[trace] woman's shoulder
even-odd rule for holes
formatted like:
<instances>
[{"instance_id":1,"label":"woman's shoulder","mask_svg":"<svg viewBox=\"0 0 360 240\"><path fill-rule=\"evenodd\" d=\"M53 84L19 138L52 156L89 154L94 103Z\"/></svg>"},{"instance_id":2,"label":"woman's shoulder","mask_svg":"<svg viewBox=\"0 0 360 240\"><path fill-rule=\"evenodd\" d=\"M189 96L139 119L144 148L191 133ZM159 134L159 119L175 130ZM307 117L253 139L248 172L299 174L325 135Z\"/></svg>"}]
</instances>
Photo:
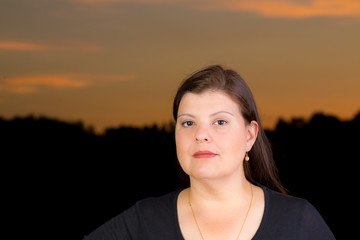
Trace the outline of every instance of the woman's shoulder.
<instances>
[{"instance_id":1,"label":"woman's shoulder","mask_svg":"<svg viewBox=\"0 0 360 240\"><path fill-rule=\"evenodd\" d=\"M165 194L159 197L149 197L138 201L131 207L121 213L102 225L88 236L83 239L86 240L108 240L131 239L155 239L159 239L158 236L160 232L166 237L173 238L172 234L177 233L172 228L175 226L174 221L176 218L176 201L180 190L178 190L173 192ZM166 239L165 237L160 239Z\"/></svg>"},{"instance_id":2,"label":"woman's shoulder","mask_svg":"<svg viewBox=\"0 0 360 240\"><path fill-rule=\"evenodd\" d=\"M289 222L292 218L296 221L310 215L319 214L313 205L306 199L285 194L275 191L265 187L263 187L264 192L265 196L265 201L266 207L269 212L274 219L274 215L275 216L280 219L283 218L287 219Z\"/></svg>"},{"instance_id":3,"label":"woman's shoulder","mask_svg":"<svg viewBox=\"0 0 360 240\"><path fill-rule=\"evenodd\" d=\"M176 206L177 202L177 198L180 190L178 190L158 197L154 197L146 198L137 202L134 206L130 208L123 213L123 218L128 230L128 232L132 239L177 239L178 232L177 229L177 210ZM159 237L159 233L161 233L161 237Z\"/></svg>"},{"instance_id":4,"label":"woman's shoulder","mask_svg":"<svg viewBox=\"0 0 360 240\"><path fill-rule=\"evenodd\" d=\"M154 218L154 213L158 216L164 214L168 215L170 213L168 212L172 212L177 209L176 208L176 203L178 195L181 190L177 190L157 197L151 197L145 198L136 202L133 206L124 212L126 214L135 214L142 217L146 217L148 216L152 218Z\"/></svg>"},{"instance_id":5,"label":"woman's shoulder","mask_svg":"<svg viewBox=\"0 0 360 240\"><path fill-rule=\"evenodd\" d=\"M289 195L275 191L263 186L262 188L263 188L265 195L266 200L270 203L272 207L279 207L283 209L285 208L288 209L300 209L305 206L305 205L310 204L306 199Z\"/></svg>"},{"instance_id":6,"label":"woman's shoulder","mask_svg":"<svg viewBox=\"0 0 360 240\"><path fill-rule=\"evenodd\" d=\"M306 199L288 195L274 191L263 186L265 197L265 207L264 220L266 221L267 229L276 232L275 229L282 229L282 232L277 234L291 234L295 233L303 239L335 239L331 231L322 217L315 207Z\"/></svg>"}]
</instances>

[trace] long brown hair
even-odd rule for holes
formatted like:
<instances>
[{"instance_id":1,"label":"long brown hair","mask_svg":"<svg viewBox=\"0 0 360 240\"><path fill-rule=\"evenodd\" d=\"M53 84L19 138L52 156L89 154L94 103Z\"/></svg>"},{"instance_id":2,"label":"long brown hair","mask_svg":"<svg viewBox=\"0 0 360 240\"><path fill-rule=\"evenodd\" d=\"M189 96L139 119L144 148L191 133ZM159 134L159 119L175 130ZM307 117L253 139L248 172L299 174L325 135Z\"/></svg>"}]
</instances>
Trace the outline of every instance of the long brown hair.
<instances>
[{"instance_id":1,"label":"long brown hair","mask_svg":"<svg viewBox=\"0 0 360 240\"><path fill-rule=\"evenodd\" d=\"M194 93L200 93L211 90L219 90L223 91L238 102L242 115L248 125L252 121L256 121L258 124L258 133L257 138L250 152L249 153L250 161L244 161L244 170L246 178L251 182L261 184L279 192L286 193L286 192L279 179L277 168L274 161L270 144L263 129L253 95L252 95L251 91L246 83L239 74L232 70L224 68L218 65L214 65L206 68L195 73L185 80L180 86L174 99L173 106L173 116L176 122L180 102L185 93L191 92Z\"/></svg>"}]
</instances>

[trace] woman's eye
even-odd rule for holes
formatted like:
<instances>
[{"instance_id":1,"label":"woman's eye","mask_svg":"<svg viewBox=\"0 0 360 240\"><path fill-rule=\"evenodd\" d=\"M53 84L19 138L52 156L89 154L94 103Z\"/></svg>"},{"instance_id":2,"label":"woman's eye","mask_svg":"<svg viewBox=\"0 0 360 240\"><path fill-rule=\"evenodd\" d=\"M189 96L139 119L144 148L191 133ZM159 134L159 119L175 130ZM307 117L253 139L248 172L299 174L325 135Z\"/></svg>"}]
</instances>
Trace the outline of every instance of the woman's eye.
<instances>
[{"instance_id":1,"label":"woman's eye","mask_svg":"<svg viewBox=\"0 0 360 240\"><path fill-rule=\"evenodd\" d=\"M194 123L191 121L186 121L182 123L182 126L187 127L192 126Z\"/></svg>"},{"instance_id":2,"label":"woman's eye","mask_svg":"<svg viewBox=\"0 0 360 240\"><path fill-rule=\"evenodd\" d=\"M215 123L215 125L225 125L227 122L228 121L222 120L217 120Z\"/></svg>"}]
</instances>

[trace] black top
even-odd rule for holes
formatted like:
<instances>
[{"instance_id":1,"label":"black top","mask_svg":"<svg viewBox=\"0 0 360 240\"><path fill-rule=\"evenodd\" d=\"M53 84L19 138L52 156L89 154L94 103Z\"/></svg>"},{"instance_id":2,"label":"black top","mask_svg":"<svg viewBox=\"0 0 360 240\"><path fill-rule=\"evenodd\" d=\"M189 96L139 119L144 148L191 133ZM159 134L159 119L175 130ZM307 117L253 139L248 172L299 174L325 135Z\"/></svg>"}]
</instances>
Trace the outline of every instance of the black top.
<instances>
[{"instance_id":1,"label":"black top","mask_svg":"<svg viewBox=\"0 0 360 240\"><path fill-rule=\"evenodd\" d=\"M177 199L181 189L158 198L150 198L139 201L135 205L109 221L84 238L84 240L149 240L173 239L180 240L184 240L179 225L177 213ZM262 220L253 240L331 240L335 239L331 231L316 209L306 200L285 195L271 190L262 186L265 196L265 208Z\"/></svg>"}]
</instances>

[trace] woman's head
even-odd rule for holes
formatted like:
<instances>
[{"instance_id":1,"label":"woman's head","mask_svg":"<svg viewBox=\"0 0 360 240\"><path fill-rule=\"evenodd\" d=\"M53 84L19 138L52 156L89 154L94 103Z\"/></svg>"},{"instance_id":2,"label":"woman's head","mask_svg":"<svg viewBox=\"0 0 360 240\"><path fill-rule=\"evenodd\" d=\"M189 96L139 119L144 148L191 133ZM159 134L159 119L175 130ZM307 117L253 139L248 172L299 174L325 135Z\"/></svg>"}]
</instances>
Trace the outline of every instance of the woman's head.
<instances>
[{"instance_id":1,"label":"woman's head","mask_svg":"<svg viewBox=\"0 0 360 240\"><path fill-rule=\"evenodd\" d=\"M218 139L218 143L219 147L212 148L212 153L220 152L229 145L228 155L233 153L234 157L243 156L249 151L250 161L246 162L240 161L243 166L244 172L247 179L280 191L285 192L278 179L277 172L272 156L270 145L262 128L254 98L249 88L245 82L235 71L223 69L221 66L211 66L195 73L183 82L178 90L174 100L173 111L173 115L176 122L177 131L176 132L178 157L180 162L184 157L182 151L178 146L182 147L192 140L197 142L201 136L208 141L214 136ZM202 126L208 126L192 132L193 139L183 140L179 140L190 136L189 129L196 129L190 124L198 124ZM196 147L201 153L201 150L210 150L203 147ZM233 124L228 124L225 129L223 125L229 121ZM206 120L215 125L205 124ZM238 144L238 152L236 148L234 144ZM219 112L219 117L215 114ZM220 128L218 123L222 123ZM229 144L222 144L226 142Z\"/></svg>"},{"instance_id":2,"label":"woman's head","mask_svg":"<svg viewBox=\"0 0 360 240\"><path fill-rule=\"evenodd\" d=\"M177 118L177 114L179 105L182 98L185 94L189 92L198 94L207 91L213 91L218 90L224 92L238 102L241 111L245 120L249 123L253 120L258 121L257 116L257 111L254 99L251 92L249 88L243 79L235 72L231 70L225 70L220 66L211 66L200 71L194 74L184 82L179 88L176 95L174 101L173 110L173 114L175 121Z\"/></svg>"}]
</instances>

